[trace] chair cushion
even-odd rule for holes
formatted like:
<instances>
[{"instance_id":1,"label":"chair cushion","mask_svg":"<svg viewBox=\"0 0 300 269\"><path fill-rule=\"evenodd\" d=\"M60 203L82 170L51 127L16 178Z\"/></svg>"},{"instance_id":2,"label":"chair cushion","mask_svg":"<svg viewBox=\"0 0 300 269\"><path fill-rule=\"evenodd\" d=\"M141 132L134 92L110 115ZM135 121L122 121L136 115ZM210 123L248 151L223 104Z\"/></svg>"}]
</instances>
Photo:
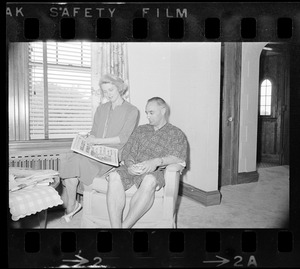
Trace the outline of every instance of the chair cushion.
<instances>
[{"instance_id":1,"label":"chair cushion","mask_svg":"<svg viewBox=\"0 0 300 269\"><path fill-rule=\"evenodd\" d=\"M106 194L108 185L108 183L106 179L101 177L95 177L92 184L93 190L95 190L98 192ZM135 185L134 184L131 188L126 191L126 196L133 196L137 189ZM163 197L163 188L162 188L158 191L156 191L155 196L156 197Z\"/></svg>"}]
</instances>

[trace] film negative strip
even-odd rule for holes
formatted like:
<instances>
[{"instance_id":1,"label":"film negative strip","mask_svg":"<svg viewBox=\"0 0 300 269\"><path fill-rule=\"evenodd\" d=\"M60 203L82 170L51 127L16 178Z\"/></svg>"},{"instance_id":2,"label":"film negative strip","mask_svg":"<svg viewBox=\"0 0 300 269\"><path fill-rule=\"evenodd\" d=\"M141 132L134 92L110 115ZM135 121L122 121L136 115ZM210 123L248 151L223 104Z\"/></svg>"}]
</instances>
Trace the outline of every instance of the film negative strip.
<instances>
[{"instance_id":1,"label":"film negative strip","mask_svg":"<svg viewBox=\"0 0 300 269\"><path fill-rule=\"evenodd\" d=\"M74 3L33 3L9 2L6 6L6 78L7 82L8 140L7 198L8 266L17 268L28 267L228 267L300 267L299 179L299 154L300 44L300 3L269 2L261 3L206 3L147 3ZM63 219L66 201L63 197L67 189L61 170L69 155L72 138L77 133L90 131L98 105L111 97L100 92L99 80L106 72L120 77L129 90L123 98L139 110L138 125L155 125L155 119L144 115L147 100L154 96L162 97L170 107L169 122L183 131L187 141L184 171L171 171L173 188L164 173L164 185L161 194L146 192L141 196L149 198L148 204L144 202L145 210L137 211L142 215L130 229L111 228L106 201L107 192L95 183L97 171L93 178L92 188L78 193L76 201L82 204L80 211ZM58 171L59 177L41 192L37 186L28 186L24 190L10 191L14 178L11 167L25 171L44 170ZM166 134L158 139L169 151L173 146L166 139ZM164 156L153 156L167 166L169 153ZM146 219L144 226L136 225ZM139 210L133 201L131 207ZM102 224L102 215L108 225ZM131 197L125 199L127 207ZM119 201L120 196L110 196ZM141 197L135 201L143 203Z\"/></svg>"}]
</instances>

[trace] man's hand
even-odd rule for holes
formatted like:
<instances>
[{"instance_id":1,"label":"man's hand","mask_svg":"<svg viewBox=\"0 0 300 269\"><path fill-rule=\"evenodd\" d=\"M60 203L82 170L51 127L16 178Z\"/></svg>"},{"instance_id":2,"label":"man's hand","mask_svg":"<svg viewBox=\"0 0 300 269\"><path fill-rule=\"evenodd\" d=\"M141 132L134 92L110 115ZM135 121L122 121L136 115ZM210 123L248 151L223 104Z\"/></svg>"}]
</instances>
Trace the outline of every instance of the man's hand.
<instances>
[{"instance_id":1,"label":"man's hand","mask_svg":"<svg viewBox=\"0 0 300 269\"><path fill-rule=\"evenodd\" d=\"M128 172L132 175L141 175L143 174L152 172L156 170L160 163L160 159L158 158L154 159L153 159L142 162L141 163L133 164L132 165L128 167Z\"/></svg>"},{"instance_id":2,"label":"man's hand","mask_svg":"<svg viewBox=\"0 0 300 269\"><path fill-rule=\"evenodd\" d=\"M143 173L140 166L136 164L134 164L130 166L129 165L128 170L129 174L134 175L139 175L143 174Z\"/></svg>"},{"instance_id":3,"label":"man's hand","mask_svg":"<svg viewBox=\"0 0 300 269\"><path fill-rule=\"evenodd\" d=\"M138 164L142 172L142 174L147 173L148 173L152 172L156 170L160 163L160 159L156 158L157 159L153 159L142 162Z\"/></svg>"}]
</instances>

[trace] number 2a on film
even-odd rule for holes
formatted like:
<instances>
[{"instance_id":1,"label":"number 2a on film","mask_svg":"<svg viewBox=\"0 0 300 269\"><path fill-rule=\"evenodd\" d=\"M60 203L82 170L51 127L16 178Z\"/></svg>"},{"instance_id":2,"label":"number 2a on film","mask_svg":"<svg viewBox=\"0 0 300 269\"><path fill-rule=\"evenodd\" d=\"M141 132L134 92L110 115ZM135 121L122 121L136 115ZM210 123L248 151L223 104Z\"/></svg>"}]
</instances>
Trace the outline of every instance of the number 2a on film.
<instances>
[{"instance_id":1,"label":"number 2a on film","mask_svg":"<svg viewBox=\"0 0 300 269\"><path fill-rule=\"evenodd\" d=\"M257 263L255 257L256 256L251 255L249 258L247 265L245 262L247 261L243 262L243 257L241 256L236 256L234 257L234 261L235 261L233 266L236 267L246 267L244 266L251 267L257 267Z\"/></svg>"}]
</instances>

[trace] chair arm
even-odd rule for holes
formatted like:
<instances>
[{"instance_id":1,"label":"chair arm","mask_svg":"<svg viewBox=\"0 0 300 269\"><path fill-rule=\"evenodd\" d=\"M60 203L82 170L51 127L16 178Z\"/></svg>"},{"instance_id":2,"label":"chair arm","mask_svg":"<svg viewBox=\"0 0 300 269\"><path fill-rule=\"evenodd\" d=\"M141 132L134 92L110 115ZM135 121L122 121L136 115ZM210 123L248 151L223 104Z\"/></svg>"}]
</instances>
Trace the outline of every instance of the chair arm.
<instances>
[{"instance_id":1,"label":"chair arm","mask_svg":"<svg viewBox=\"0 0 300 269\"><path fill-rule=\"evenodd\" d=\"M179 176L184 168L181 164L169 164L165 169L164 177L165 179L164 196L168 196L173 197L173 196L175 192L178 193L179 177Z\"/></svg>"},{"instance_id":2,"label":"chair arm","mask_svg":"<svg viewBox=\"0 0 300 269\"><path fill-rule=\"evenodd\" d=\"M101 177L95 177L93 180L92 185L91 183L91 187L94 191L101 192L106 192L107 188L107 182L105 178Z\"/></svg>"},{"instance_id":3,"label":"chair arm","mask_svg":"<svg viewBox=\"0 0 300 269\"><path fill-rule=\"evenodd\" d=\"M101 176L102 177L97 176L93 179L92 186L92 188L95 190L99 190L97 191L101 190L106 192L107 186L107 181L106 177L112 172L115 171L115 168L111 168L111 169L106 172L106 173Z\"/></svg>"},{"instance_id":4,"label":"chair arm","mask_svg":"<svg viewBox=\"0 0 300 269\"><path fill-rule=\"evenodd\" d=\"M178 163L177 164L173 164L167 165L165 169L165 173L170 172L177 172L177 171L181 173L184 168L184 166L182 164Z\"/></svg>"}]
</instances>

